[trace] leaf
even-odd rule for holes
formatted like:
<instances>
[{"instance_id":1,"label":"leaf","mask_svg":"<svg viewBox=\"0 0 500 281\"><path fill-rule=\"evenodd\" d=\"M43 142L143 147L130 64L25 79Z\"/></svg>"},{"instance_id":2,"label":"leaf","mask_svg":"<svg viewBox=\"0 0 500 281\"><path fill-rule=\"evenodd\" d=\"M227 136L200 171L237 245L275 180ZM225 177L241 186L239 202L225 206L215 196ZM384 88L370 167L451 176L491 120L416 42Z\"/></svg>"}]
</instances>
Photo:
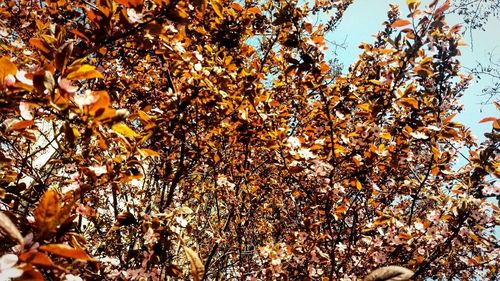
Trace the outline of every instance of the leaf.
<instances>
[{"instance_id":1,"label":"leaf","mask_svg":"<svg viewBox=\"0 0 500 281\"><path fill-rule=\"evenodd\" d=\"M356 180L355 184L357 189L360 191L362 190L362 185L360 181L358 180Z\"/></svg>"},{"instance_id":2,"label":"leaf","mask_svg":"<svg viewBox=\"0 0 500 281\"><path fill-rule=\"evenodd\" d=\"M127 137L134 138L139 137L141 136L127 126L125 123L121 122L120 122L113 125L112 126L112 130L121 135Z\"/></svg>"},{"instance_id":3,"label":"leaf","mask_svg":"<svg viewBox=\"0 0 500 281\"><path fill-rule=\"evenodd\" d=\"M73 42L69 41L71 42L67 42L60 47L57 52L55 56L55 64L57 69L62 72L65 70L69 59L72 53L73 49Z\"/></svg>"},{"instance_id":4,"label":"leaf","mask_svg":"<svg viewBox=\"0 0 500 281\"><path fill-rule=\"evenodd\" d=\"M370 104L368 103L364 103L362 104L358 104L357 106L361 109L365 111L369 111L370 109Z\"/></svg>"},{"instance_id":5,"label":"leaf","mask_svg":"<svg viewBox=\"0 0 500 281\"><path fill-rule=\"evenodd\" d=\"M93 259L83 250L78 248L74 248L68 245L64 244L46 244L48 245L43 245L39 247L39 250L45 251L59 256L87 261Z\"/></svg>"},{"instance_id":6,"label":"leaf","mask_svg":"<svg viewBox=\"0 0 500 281\"><path fill-rule=\"evenodd\" d=\"M35 122L32 120L20 120L22 121L18 121L12 124L7 128L10 130L23 130L30 126L34 125Z\"/></svg>"},{"instance_id":7,"label":"leaf","mask_svg":"<svg viewBox=\"0 0 500 281\"><path fill-rule=\"evenodd\" d=\"M365 277L364 281L403 281L408 280L412 277L414 273L410 270L406 268L398 266L388 266L386 267L379 268L373 271L366 277Z\"/></svg>"},{"instance_id":8,"label":"leaf","mask_svg":"<svg viewBox=\"0 0 500 281\"><path fill-rule=\"evenodd\" d=\"M39 50L46 56L48 56L51 52L51 48L46 42L39 38L33 38L29 40L30 45L31 45L35 47Z\"/></svg>"},{"instance_id":9,"label":"leaf","mask_svg":"<svg viewBox=\"0 0 500 281\"><path fill-rule=\"evenodd\" d=\"M486 117L482 119L478 122L480 123L493 122L494 122L498 119L495 117Z\"/></svg>"},{"instance_id":10,"label":"leaf","mask_svg":"<svg viewBox=\"0 0 500 281\"><path fill-rule=\"evenodd\" d=\"M18 257L22 261L33 264L38 266L47 267L53 267L54 265L52 261L46 254L39 252L25 252Z\"/></svg>"},{"instance_id":11,"label":"leaf","mask_svg":"<svg viewBox=\"0 0 500 281\"><path fill-rule=\"evenodd\" d=\"M420 4L420 1L416 0L406 0L406 2L408 6L410 11L412 11L416 9Z\"/></svg>"},{"instance_id":12,"label":"leaf","mask_svg":"<svg viewBox=\"0 0 500 281\"><path fill-rule=\"evenodd\" d=\"M447 1L440 7L436 9L434 13L434 17L436 17L436 18L440 16L447 10L450 8L450 2L449 0Z\"/></svg>"},{"instance_id":13,"label":"leaf","mask_svg":"<svg viewBox=\"0 0 500 281\"><path fill-rule=\"evenodd\" d=\"M11 62L9 58L4 56L0 58L0 88L3 88L5 82L5 78L9 75L10 75L14 76L17 72L17 68L15 64Z\"/></svg>"},{"instance_id":14,"label":"leaf","mask_svg":"<svg viewBox=\"0 0 500 281\"><path fill-rule=\"evenodd\" d=\"M24 239L22 235L18 229L15 225L10 219L9 217L2 212L0 212L0 233L1 233L8 236L19 244L24 246Z\"/></svg>"},{"instance_id":15,"label":"leaf","mask_svg":"<svg viewBox=\"0 0 500 281\"><path fill-rule=\"evenodd\" d=\"M38 229L44 234L50 233L56 230L59 224L58 218L61 208L61 204L60 195L53 189L48 189L43 195L39 203L34 212L35 222Z\"/></svg>"},{"instance_id":16,"label":"leaf","mask_svg":"<svg viewBox=\"0 0 500 281\"><path fill-rule=\"evenodd\" d=\"M224 18L223 13L223 7L219 0L211 0L210 3L214 11L220 18Z\"/></svg>"},{"instance_id":17,"label":"leaf","mask_svg":"<svg viewBox=\"0 0 500 281\"><path fill-rule=\"evenodd\" d=\"M142 5L144 0L114 0L119 4L121 4L128 8L133 7L139 7L137 6Z\"/></svg>"},{"instance_id":18,"label":"leaf","mask_svg":"<svg viewBox=\"0 0 500 281\"><path fill-rule=\"evenodd\" d=\"M159 155L158 152L155 151L150 149L144 148L142 149L138 149L139 153L145 158L150 156L151 157L155 157Z\"/></svg>"},{"instance_id":19,"label":"leaf","mask_svg":"<svg viewBox=\"0 0 500 281\"><path fill-rule=\"evenodd\" d=\"M405 106L411 107L415 109L418 109L419 105L418 101L416 99L412 98L402 98L398 100L397 103L402 105Z\"/></svg>"},{"instance_id":20,"label":"leaf","mask_svg":"<svg viewBox=\"0 0 500 281\"><path fill-rule=\"evenodd\" d=\"M75 70L68 74L66 78L70 80L80 80L96 78L100 78L100 79L104 78L103 75L99 71L95 70L95 66L94 66L86 64L80 66Z\"/></svg>"},{"instance_id":21,"label":"leaf","mask_svg":"<svg viewBox=\"0 0 500 281\"><path fill-rule=\"evenodd\" d=\"M391 24L392 29L393 28L395 28L405 26L410 24L411 22L407 20L401 19L396 20L393 24Z\"/></svg>"},{"instance_id":22,"label":"leaf","mask_svg":"<svg viewBox=\"0 0 500 281\"><path fill-rule=\"evenodd\" d=\"M176 278L180 277L180 276L182 272L178 266L171 264L170 264L166 266L165 270L167 275L169 276L176 277Z\"/></svg>"},{"instance_id":23,"label":"leaf","mask_svg":"<svg viewBox=\"0 0 500 281\"><path fill-rule=\"evenodd\" d=\"M202 13L204 13L206 9L208 4L208 0L194 0L194 5L196 9Z\"/></svg>"},{"instance_id":24,"label":"leaf","mask_svg":"<svg viewBox=\"0 0 500 281\"><path fill-rule=\"evenodd\" d=\"M185 246L183 246L183 248L190 263L191 273L193 277L194 281L201 281L204 275L204 266L201 260L196 252L189 248Z\"/></svg>"},{"instance_id":25,"label":"leaf","mask_svg":"<svg viewBox=\"0 0 500 281\"><path fill-rule=\"evenodd\" d=\"M257 7L250 7L252 8L248 8L246 11L247 13L252 14L261 14L261 10Z\"/></svg>"},{"instance_id":26,"label":"leaf","mask_svg":"<svg viewBox=\"0 0 500 281\"><path fill-rule=\"evenodd\" d=\"M44 94L46 90L50 95L54 91L55 82L54 78L52 74L49 70L40 70L35 73L33 77L33 85L38 94Z\"/></svg>"}]
</instances>

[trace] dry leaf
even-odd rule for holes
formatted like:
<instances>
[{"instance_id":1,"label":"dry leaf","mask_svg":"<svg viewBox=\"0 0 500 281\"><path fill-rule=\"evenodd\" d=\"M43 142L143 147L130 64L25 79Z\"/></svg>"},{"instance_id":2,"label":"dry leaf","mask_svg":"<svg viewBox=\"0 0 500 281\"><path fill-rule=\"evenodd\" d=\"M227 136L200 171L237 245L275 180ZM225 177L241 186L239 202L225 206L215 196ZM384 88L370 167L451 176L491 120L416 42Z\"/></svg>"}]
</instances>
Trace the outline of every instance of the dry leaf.
<instances>
[{"instance_id":1,"label":"dry leaf","mask_svg":"<svg viewBox=\"0 0 500 281\"><path fill-rule=\"evenodd\" d=\"M2 212L0 212L0 232L4 235L8 236L15 241L22 245L24 244L24 240L22 235L18 229L10 219L9 217Z\"/></svg>"},{"instance_id":2,"label":"dry leaf","mask_svg":"<svg viewBox=\"0 0 500 281\"><path fill-rule=\"evenodd\" d=\"M50 233L56 230L59 224L59 214L61 210L61 204L60 195L56 191L52 189L48 189L41 198L39 203L34 212L35 222L38 228L43 234Z\"/></svg>"},{"instance_id":3,"label":"dry leaf","mask_svg":"<svg viewBox=\"0 0 500 281\"><path fill-rule=\"evenodd\" d=\"M386 267L379 268L373 271L366 277L365 277L364 281L404 281L408 280L412 277L414 273L410 270L406 268L398 266L388 266Z\"/></svg>"},{"instance_id":4,"label":"dry leaf","mask_svg":"<svg viewBox=\"0 0 500 281\"><path fill-rule=\"evenodd\" d=\"M196 252L191 249L187 247L183 246L185 252L188 259L190 263L191 273L193 277L194 281L201 281L204 275L204 266L201 260Z\"/></svg>"}]
</instances>

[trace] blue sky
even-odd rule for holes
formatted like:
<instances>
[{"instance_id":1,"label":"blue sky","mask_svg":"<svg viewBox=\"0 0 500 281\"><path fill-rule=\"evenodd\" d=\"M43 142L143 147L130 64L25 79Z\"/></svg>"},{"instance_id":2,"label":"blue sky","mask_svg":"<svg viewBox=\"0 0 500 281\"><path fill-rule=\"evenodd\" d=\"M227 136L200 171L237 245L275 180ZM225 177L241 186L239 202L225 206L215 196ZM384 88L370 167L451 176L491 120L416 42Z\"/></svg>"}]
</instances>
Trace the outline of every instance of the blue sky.
<instances>
[{"instance_id":1,"label":"blue sky","mask_svg":"<svg viewBox=\"0 0 500 281\"><path fill-rule=\"evenodd\" d=\"M382 23L387 17L387 13L390 3L400 5L401 17L405 17L408 13L407 5L405 0L355 0L353 4L349 7L337 29L328 40L338 43L345 42L346 48L337 48L335 57L339 59L344 65L344 70L356 60L361 51L357 46L362 42L370 43L374 41L373 35L382 29ZM491 123L478 124L481 119L487 116L494 116L498 115L494 105L481 106L480 102L485 100L485 97L480 96L482 88L492 81L488 79L482 79L478 83L473 82L470 87L465 93L461 101L465 107L461 114L457 116L455 121L459 121L470 127L473 133L480 141L484 139L483 133L491 131ZM500 30L500 20L497 18L491 18L485 28L485 32L476 29L473 34L473 48L470 47L470 38L468 32L463 39L469 46L460 48L462 55L459 59L463 66L471 68L475 66L477 61L487 63L488 59L488 53L496 49L496 59L500 61L500 42L498 35L498 30ZM461 23L461 19L457 16L449 16L447 19L448 24L452 25L456 23ZM422 5L431 2L423 0Z\"/></svg>"}]
</instances>

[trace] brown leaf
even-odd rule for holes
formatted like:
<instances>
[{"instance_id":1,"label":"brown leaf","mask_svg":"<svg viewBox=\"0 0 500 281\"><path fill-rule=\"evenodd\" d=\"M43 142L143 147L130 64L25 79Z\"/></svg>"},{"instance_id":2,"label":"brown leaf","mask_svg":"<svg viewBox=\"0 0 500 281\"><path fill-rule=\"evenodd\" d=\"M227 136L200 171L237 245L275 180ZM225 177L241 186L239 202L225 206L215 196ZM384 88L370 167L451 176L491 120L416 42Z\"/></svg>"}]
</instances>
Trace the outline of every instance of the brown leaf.
<instances>
[{"instance_id":1,"label":"brown leaf","mask_svg":"<svg viewBox=\"0 0 500 281\"><path fill-rule=\"evenodd\" d=\"M18 229L10 219L9 217L2 212L0 212L0 233L1 233L8 236L15 241L22 245L24 244L24 240L22 235Z\"/></svg>"},{"instance_id":2,"label":"brown leaf","mask_svg":"<svg viewBox=\"0 0 500 281\"><path fill-rule=\"evenodd\" d=\"M406 268L398 266L388 266L386 267L379 268L373 271L367 276L365 277L364 281L404 281L408 280L412 277L414 273L410 270Z\"/></svg>"},{"instance_id":3,"label":"brown leaf","mask_svg":"<svg viewBox=\"0 0 500 281\"><path fill-rule=\"evenodd\" d=\"M65 70L69 59L72 53L73 49L73 43L71 42L67 42L61 46L58 50L55 56L55 64L57 69L62 72Z\"/></svg>"},{"instance_id":4,"label":"brown leaf","mask_svg":"<svg viewBox=\"0 0 500 281\"><path fill-rule=\"evenodd\" d=\"M56 230L59 224L59 215L61 208L61 204L60 195L56 191L52 189L48 189L41 198L39 203L37 207L34 212L35 222L39 230L44 234L50 233Z\"/></svg>"},{"instance_id":5,"label":"brown leaf","mask_svg":"<svg viewBox=\"0 0 500 281\"><path fill-rule=\"evenodd\" d=\"M44 94L47 89L48 93L52 93L54 89L55 83L55 81L51 72L47 70L42 70L36 72L33 77L33 85L36 91L40 94Z\"/></svg>"},{"instance_id":6,"label":"brown leaf","mask_svg":"<svg viewBox=\"0 0 500 281\"><path fill-rule=\"evenodd\" d=\"M40 250L52 253L53 254L64 257L82 260L87 261L92 259L84 250L76 248L74 248L68 245L64 244L46 244L48 245L43 245L39 247Z\"/></svg>"},{"instance_id":7,"label":"brown leaf","mask_svg":"<svg viewBox=\"0 0 500 281\"><path fill-rule=\"evenodd\" d=\"M168 276L176 277L176 278L180 277L181 273L181 271L178 266L171 264L170 263L165 269Z\"/></svg>"},{"instance_id":8,"label":"brown leaf","mask_svg":"<svg viewBox=\"0 0 500 281\"><path fill-rule=\"evenodd\" d=\"M191 249L187 247L183 246L183 248L190 263L191 273L193 277L194 281L201 281L204 275L204 266L201 260L196 252Z\"/></svg>"}]
</instances>

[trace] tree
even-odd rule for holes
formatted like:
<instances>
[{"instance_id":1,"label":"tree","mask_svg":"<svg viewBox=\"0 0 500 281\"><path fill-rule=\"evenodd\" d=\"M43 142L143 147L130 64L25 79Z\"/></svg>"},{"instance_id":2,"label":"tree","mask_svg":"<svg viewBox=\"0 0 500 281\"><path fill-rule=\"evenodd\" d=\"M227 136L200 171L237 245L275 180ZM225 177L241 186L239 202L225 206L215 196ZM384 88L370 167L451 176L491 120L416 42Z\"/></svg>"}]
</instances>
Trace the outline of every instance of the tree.
<instances>
[{"instance_id":1,"label":"tree","mask_svg":"<svg viewBox=\"0 0 500 281\"><path fill-rule=\"evenodd\" d=\"M325 59L325 35L341 18L351 1L317 1L313 4L294 1L158 0L37 1L9 0L0 4L2 44L0 64L1 168L0 201L3 212L0 229L11 242L0 245L2 272L25 279L114 279L119 280L192 278L196 280L270 280L345 280L365 277L367 270L393 264L412 269L415 279L496 278L500 244L493 231L499 221L499 208L489 199L497 196L499 119L490 116L481 121L494 124L484 143L477 144L466 127L452 120L460 106L458 100L471 78L460 73L460 27L446 24L444 14L450 4L434 2L423 8L417 0L407 0L411 13L408 19L401 18L397 6L391 6L385 26L373 44L361 44L362 54L345 75L339 75ZM320 12L333 15L326 26L312 24L307 17ZM454 167L459 156L469 160L462 168ZM469 148L469 157L462 155L462 148Z\"/></svg>"}]
</instances>

